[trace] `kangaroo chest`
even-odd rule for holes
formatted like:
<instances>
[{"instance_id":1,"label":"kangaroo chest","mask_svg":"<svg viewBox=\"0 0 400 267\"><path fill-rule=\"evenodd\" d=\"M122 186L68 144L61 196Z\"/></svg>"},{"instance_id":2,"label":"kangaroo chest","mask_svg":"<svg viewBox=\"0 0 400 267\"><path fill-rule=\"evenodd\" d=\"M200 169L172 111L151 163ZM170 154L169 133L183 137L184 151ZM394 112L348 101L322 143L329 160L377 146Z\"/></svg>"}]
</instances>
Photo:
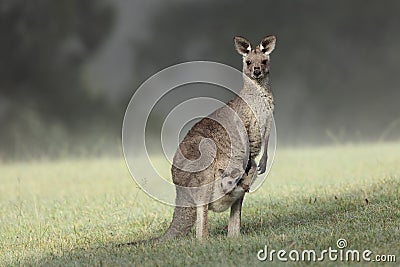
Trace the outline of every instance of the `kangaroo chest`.
<instances>
[{"instance_id":1,"label":"kangaroo chest","mask_svg":"<svg viewBox=\"0 0 400 267\"><path fill-rule=\"evenodd\" d=\"M251 118L249 121L248 130L248 134L250 149L250 157L255 158L260 152L261 148L264 143L266 138L267 131L270 127L270 124L272 120L272 116L274 107L273 102L273 98L271 94L264 94L260 96L258 95L254 96L258 98L252 99L252 103L256 104L251 106L251 112L250 114Z\"/></svg>"}]
</instances>

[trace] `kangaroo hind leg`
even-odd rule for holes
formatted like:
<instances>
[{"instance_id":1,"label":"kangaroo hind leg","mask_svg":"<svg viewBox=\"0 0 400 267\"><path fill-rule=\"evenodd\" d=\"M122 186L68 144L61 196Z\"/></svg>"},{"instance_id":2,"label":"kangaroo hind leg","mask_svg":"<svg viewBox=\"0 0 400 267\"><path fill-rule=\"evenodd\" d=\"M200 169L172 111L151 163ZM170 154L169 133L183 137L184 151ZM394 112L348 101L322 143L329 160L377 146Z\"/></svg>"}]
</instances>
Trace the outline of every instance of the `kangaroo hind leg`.
<instances>
[{"instance_id":1,"label":"kangaroo hind leg","mask_svg":"<svg viewBox=\"0 0 400 267\"><path fill-rule=\"evenodd\" d=\"M208 204L206 204L197 207L196 228L196 238L200 240L202 240L208 237Z\"/></svg>"}]
</instances>

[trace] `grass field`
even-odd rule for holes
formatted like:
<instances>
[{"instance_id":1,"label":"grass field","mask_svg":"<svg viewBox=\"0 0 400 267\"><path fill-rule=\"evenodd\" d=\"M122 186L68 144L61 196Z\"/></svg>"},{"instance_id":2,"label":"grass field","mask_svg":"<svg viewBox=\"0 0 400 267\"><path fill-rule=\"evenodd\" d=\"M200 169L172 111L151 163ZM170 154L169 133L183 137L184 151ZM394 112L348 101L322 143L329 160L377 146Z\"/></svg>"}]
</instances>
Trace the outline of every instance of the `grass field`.
<instances>
[{"instance_id":1,"label":"grass field","mask_svg":"<svg viewBox=\"0 0 400 267\"><path fill-rule=\"evenodd\" d=\"M210 238L204 242L198 242L193 234L188 238L162 244L117 248L116 244L158 236L167 228L172 216L173 208L152 199L139 190L129 175L123 158L73 159L53 162L49 161L22 163L0 163L0 266L14 265L112 265L165 266L174 265L195 266L270 265L270 262L259 262L256 253L266 245L272 249L299 250L336 248L336 242L340 237L348 241L347 249L371 250L374 254L397 255L397 265L400 261L400 143L356 145L314 148L278 149L270 175L259 190L246 196L243 209L242 237L235 239L226 239L226 228L229 212L218 214L210 213ZM325 265L330 262L325 261L314 265Z\"/></svg>"}]
</instances>

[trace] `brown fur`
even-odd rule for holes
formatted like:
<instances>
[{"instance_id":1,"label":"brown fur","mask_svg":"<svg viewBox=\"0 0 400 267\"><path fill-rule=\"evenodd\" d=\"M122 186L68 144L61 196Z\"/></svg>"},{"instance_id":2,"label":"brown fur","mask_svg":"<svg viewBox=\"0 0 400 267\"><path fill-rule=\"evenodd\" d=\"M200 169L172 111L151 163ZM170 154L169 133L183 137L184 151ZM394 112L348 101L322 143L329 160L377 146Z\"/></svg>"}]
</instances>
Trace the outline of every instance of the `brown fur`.
<instances>
[{"instance_id":1,"label":"brown fur","mask_svg":"<svg viewBox=\"0 0 400 267\"><path fill-rule=\"evenodd\" d=\"M194 125L189 131L180 144L174 159L174 163L171 170L173 181L177 187L176 205L171 223L167 231L159 240L179 237L187 234L197 220L196 234L199 239L205 238L207 234L207 209L219 212L231 207L231 213L228 228L228 236L238 236L240 229L240 221L242 201L246 190L250 185L257 166L254 159L261 151L262 144L265 144L262 159L258 167L260 173L265 172L267 157L266 153L272 115L274 107L272 94L269 84L269 55L275 47L275 37L270 36L263 39L258 47L249 50L250 43L242 37L235 37L235 48L243 57L244 86L240 93L220 109L214 112ZM198 196L189 195L180 187L197 187L212 184L221 177L217 174L219 169L226 170L233 159L233 166L240 169L243 176L236 189L219 199L209 204L203 204L198 201L210 199L213 194L213 187L209 187L201 192ZM238 155L232 155L232 146L237 140L230 141L229 134L225 128L213 119L220 114L225 115L228 108L234 110L245 128L249 143L248 153L243 150L239 150ZM180 156L184 156L187 160L194 161L202 157L199 147L201 141L208 138L214 142L215 157L210 165L202 171L192 172L180 169L181 160ZM232 123L229 118L225 118L226 123ZM188 206L179 205L183 203L192 203ZM261 71L260 75L256 75L257 69ZM252 105L247 105L244 99Z\"/></svg>"}]
</instances>

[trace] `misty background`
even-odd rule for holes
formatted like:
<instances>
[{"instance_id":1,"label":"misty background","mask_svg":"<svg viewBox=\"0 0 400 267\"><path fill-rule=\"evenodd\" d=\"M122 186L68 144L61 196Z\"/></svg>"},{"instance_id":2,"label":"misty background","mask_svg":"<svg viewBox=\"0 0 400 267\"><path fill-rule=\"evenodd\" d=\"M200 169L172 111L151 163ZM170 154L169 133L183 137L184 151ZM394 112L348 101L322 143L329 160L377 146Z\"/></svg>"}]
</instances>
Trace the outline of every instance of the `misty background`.
<instances>
[{"instance_id":1,"label":"misty background","mask_svg":"<svg viewBox=\"0 0 400 267\"><path fill-rule=\"evenodd\" d=\"M276 103L275 116L279 146L325 145L346 143L396 141L400 140L400 52L400 30L399 1L280 1L192 1L67 0L63 1L43 0L32 1L12 0L0 0L0 160L46 157L52 158L71 155L88 155L121 154L121 130L124 113L130 98L143 81L164 68L174 64L192 60L207 60L219 62L241 69L242 60L233 48L233 36L242 35L256 45L265 35L277 35L277 46L271 57L271 81Z\"/></svg>"}]
</instances>

